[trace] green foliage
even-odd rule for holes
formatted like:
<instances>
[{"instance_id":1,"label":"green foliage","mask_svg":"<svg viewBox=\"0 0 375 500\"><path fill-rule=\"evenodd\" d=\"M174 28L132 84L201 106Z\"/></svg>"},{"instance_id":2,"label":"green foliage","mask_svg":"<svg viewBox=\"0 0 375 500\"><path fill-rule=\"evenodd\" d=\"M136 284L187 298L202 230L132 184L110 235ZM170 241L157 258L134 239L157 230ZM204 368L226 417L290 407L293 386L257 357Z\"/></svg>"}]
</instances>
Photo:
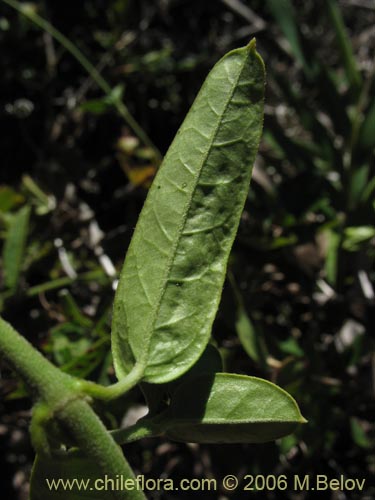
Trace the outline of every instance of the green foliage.
<instances>
[{"instance_id":1,"label":"green foliage","mask_svg":"<svg viewBox=\"0 0 375 500\"><path fill-rule=\"evenodd\" d=\"M188 384L187 378L220 371L253 374L273 381L291 392L310 421L288 437L255 448L244 444L225 446L160 445L159 439L138 442L126 447L129 460L156 478L168 469L172 478L198 473L218 477L232 471L240 477L245 463L249 474L325 474L335 478L338 470L347 476L367 477L365 496L374 497L371 479L375 461L370 442L374 432L371 374L374 307L374 115L373 27L375 11L368 8L371 2L303 2L291 1L211 2L182 1L164 2L119 0L109 5L93 0L89 2L54 4L27 2L27 8L55 26L93 64L85 69L65 46L3 4L0 19L1 62L4 105L2 120L8 133L1 136L0 238L5 243L9 221L24 205L32 206L27 242L16 289L6 288L1 260L0 299L2 313L67 373L109 385L115 380L109 349L112 283L118 276L102 267L102 256L111 260L118 271L158 161L140 137L120 117L121 102L138 118L155 144L164 152L190 105L206 72L225 52L246 43L251 33L260 29L256 39L267 66L267 93L264 132L249 194L231 255L228 277L211 334L223 360L212 345L183 376L165 384L140 383L153 417L165 410L181 384ZM23 465L14 462L14 454L26 454L29 464L33 454L11 441L11 429L20 425L13 406L29 408L23 386L14 386L13 374L2 366L3 410L6 434L2 436L4 467L20 470ZM117 429L128 411L145 400L136 389L116 402L95 405L110 428ZM149 435L147 429L127 428L123 443ZM12 474L6 474L4 496L13 498ZM99 243L90 241L93 225L100 226ZM273 492L254 492L254 499L271 498ZM105 81L106 89L99 85L93 66ZM77 306L73 308L64 295L67 290ZM65 256L75 272L67 275ZM261 23L252 22L252 9ZM295 492L285 491L285 498L291 499ZM63 244L58 248L53 244L58 238Z\"/></svg>"},{"instance_id":2,"label":"green foliage","mask_svg":"<svg viewBox=\"0 0 375 500\"><path fill-rule=\"evenodd\" d=\"M167 436L178 441L209 443L234 443L238 442L255 443L260 443L277 439L292 432L298 424L306 422L301 415L297 405L291 396L270 382L252 377L222 373L214 375L203 375L181 385L172 397L170 407L158 420L158 424Z\"/></svg>"},{"instance_id":3,"label":"green foliage","mask_svg":"<svg viewBox=\"0 0 375 500\"><path fill-rule=\"evenodd\" d=\"M115 366L120 377L125 377L138 364L143 370L142 380L150 384L143 387L154 412L167 392L172 396L167 410L155 419L158 429L177 440L205 442L261 442L271 440L290 432L303 420L293 399L278 388L261 380L210 373L209 362L202 363L175 387L165 384L183 375L199 358L209 339L213 319L218 307L230 249L236 232L251 176L251 167L259 141L263 118L264 69L262 59L256 54L253 40L247 47L230 52L213 68L171 146L150 190L129 248L115 298L112 335ZM232 414L232 406L244 408L239 414ZM252 411L243 403L250 400ZM149 383L164 384L162 389Z\"/></svg>"},{"instance_id":4,"label":"green foliage","mask_svg":"<svg viewBox=\"0 0 375 500\"><path fill-rule=\"evenodd\" d=\"M262 123L264 76L263 63L256 53L253 41L249 46L229 53L212 70L170 148L149 193L130 245L115 298L112 334L115 366L118 376L122 377L130 372L135 363L145 366L145 380L154 383L167 382L181 375L196 362L208 342L214 317L218 307L230 249L233 242L248 189L255 153L259 143Z\"/></svg>"},{"instance_id":5,"label":"green foliage","mask_svg":"<svg viewBox=\"0 0 375 500\"><path fill-rule=\"evenodd\" d=\"M11 188L7 186L0 186L0 213L5 213L9 211L23 201L23 197Z\"/></svg>"},{"instance_id":6,"label":"green foliage","mask_svg":"<svg viewBox=\"0 0 375 500\"><path fill-rule=\"evenodd\" d=\"M247 313L244 304L243 299L235 281L233 274L230 271L229 277L237 304L235 325L237 334L244 349L250 358L264 367L266 362L267 350L262 333L259 329L257 330Z\"/></svg>"},{"instance_id":7,"label":"green foliage","mask_svg":"<svg viewBox=\"0 0 375 500\"><path fill-rule=\"evenodd\" d=\"M371 474L366 464L373 461L373 457L358 448L361 437L369 439L373 432L372 406L367 399L370 392L368 354L374 347L371 337L374 309L374 145L373 141L374 71L372 57L368 51L368 66L364 67L361 27L353 21L357 14L365 20L368 14L332 0L303 6L297 2L266 2L275 22L274 40L268 42L268 51L278 53L274 67L268 74L268 87L275 101L266 114L262 165L256 186L257 194L251 193L247 221L239 238L244 246L237 249L232 261L233 275L242 286L247 313L256 332L263 332L268 351L267 364L259 373L273 373L272 379L290 391L309 415L309 425L302 428L298 437L309 447L302 470L312 465L317 472L323 465L329 472L332 458L344 469L349 470L348 456L352 453L362 463L356 474ZM248 354L254 369L261 369L252 349ZM251 259L256 261L245 277L242 269ZM351 436L343 446L343 434ZM320 402L320 410L316 410L316 397ZM324 410L329 407L329 416Z\"/></svg>"},{"instance_id":8,"label":"green foliage","mask_svg":"<svg viewBox=\"0 0 375 500\"><path fill-rule=\"evenodd\" d=\"M213 68L171 146L150 190L130 245L115 297L112 336L115 366L121 381L108 388L74 378L53 366L5 321L0 320L0 348L37 399L30 428L33 444L38 454L33 471L31 499L44 498L46 470L54 479L65 466L64 478L87 471L96 458L98 465L90 473L122 473L126 479L134 476L114 440L87 402L87 395L99 399L109 399L123 395L139 382L147 383L143 388L150 405L151 420L135 424L141 438L149 433L164 434L171 439L201 442L265 442L289 434L300 423L305 422L293 398L276 386L262 379L219 373L221 361L215 348L208 346L212 324L218 308L228 259L248 191L252 167L259 144L263 121L264 66L252 40L248 46L230 52ZM70 363L76 353L80 359L91 344L85 337L74 339L81 330L91 329L97 333L94 322L81 313L72 295L66 292L60 294L65 315L72 322L56 328L51 335L54 358L63 366ZM30 210L27 205L14 215L4 247L3 259L9 286L15 287L24 250ZM87 459L68 453L59 453L74 444ZM40 202L44 195L29 178L28 186ZM64 251L60 260L71 275L75 272ZM125 493L128 498L144 498L139 490ZM11 252L17 252L16 268L9 267ZM113 498L123 498L122 492L114 491ZM78 498L86 495L84 490L74 494Z\"/></svg>"},{"instance_id":9,"label":"green foliage","mask_svg":"<svg viewBox=\"0 0 375 500\"><path fill-rule=\"evenodd\" d=\"M3 262L5 278L5 283L8 288L14 289L18 284L24 257L26 242L29 226L30 210L30 206L25 206L16 213L11 215L8 219L8 226L7 233L3 249L3 254L2 258Z\"/></svg>"}]
</instances>

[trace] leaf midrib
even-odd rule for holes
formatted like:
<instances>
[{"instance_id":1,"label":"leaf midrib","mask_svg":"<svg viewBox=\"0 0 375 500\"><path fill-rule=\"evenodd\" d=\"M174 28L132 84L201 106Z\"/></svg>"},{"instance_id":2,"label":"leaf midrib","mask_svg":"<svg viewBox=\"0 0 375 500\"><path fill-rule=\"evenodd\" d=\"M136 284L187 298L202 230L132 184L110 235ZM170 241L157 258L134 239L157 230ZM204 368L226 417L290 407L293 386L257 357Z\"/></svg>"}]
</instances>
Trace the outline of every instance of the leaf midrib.
<instances>
[{"instance_id":1,"label":"leaf midrib","mask_svg":"<svg viewBox=\"0 0 375 500\"><path fill-rule=\"evenodd\" d=\"M159 298L153 311L152 318L150 322L150 328L147 335L146 333L147 347L143 352L143 356L139 362L147 369L147 361L149 358L149 351L151 343L152 335L155 329L155 325L162 301L167 288L168 279L184 229L189 211L191 207L191 203L193 199L204 167L210 154L214 142L225 114L234 94L246 63L249 52L247 50L247 54L242 65L237 78L234 82L229 96L213 134L206 152L202 159L198 174L192 190L184 209L181 226L179 227L175 245L171 253L170 259L166 267L166 272L162 282L162 286L159 293ZM205 84L201 89L198 95L202 93L205 89Z\"/></svg>"}]
</instances>

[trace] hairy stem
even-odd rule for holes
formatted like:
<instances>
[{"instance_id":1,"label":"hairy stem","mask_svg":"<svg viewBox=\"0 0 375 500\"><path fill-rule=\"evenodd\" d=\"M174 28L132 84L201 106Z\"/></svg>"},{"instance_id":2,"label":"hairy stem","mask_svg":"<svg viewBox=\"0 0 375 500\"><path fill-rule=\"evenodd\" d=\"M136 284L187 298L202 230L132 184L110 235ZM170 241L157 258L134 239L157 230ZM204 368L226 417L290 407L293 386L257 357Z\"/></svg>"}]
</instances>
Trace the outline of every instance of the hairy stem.
<instances>
[{"instance_id":1,"label":"hairy stem","mask_svg":"<svg viewBox=\"0 0 375 500\"><path fill-rule=\"evenodd\" d=\"M69 375L62 372L52 364L7 322L0 317L0 351L16 371L23 379L34 395L52 404L63 399L69 398L77 386L76 380Z\"/></svg>"},{"instance_id":2,"label":"hairy stem","mask_svg":"<svg viewBox=\"0 0 375 500\"><path fill-rule=\"evenodd\" d=\"M62 372L54 366L45 358L24 338L5 321L0 317L0 351L23 379L39 402L32 427L33 441L40 452L48 453L49 443L43 429L50 419L55 419L79 448L88 456L96 460L104 474L114 478L118 475L122 475L126 479L135 477L120 448L89 404L86 395L81 392L81 385L80 381ZM130 500L146 500L141 490L124 491L113 492L115 498ZM100 391L100 385L95 388Z\"/></svg>"},{"instance_id":3,"label":"hairy stem","mask_svg":"<svg viewBox=\"0 0 375 500\"><path fill-rule=\"evenodd\" d=\"M128 375L115 384L108 386L103 386L90 381L82 380L78 382L81 391L94 398L104 400L109 400L117 398L127 392L140 382L144 373L144 367L140 364L136 364Z\"/></svg>"},{"instance_id":4,"label":"hairy stem","mask_svg":"<svg viewBox=\"0 0 375 500\"><path fill-rule=\"evenodd\" d=\"M124 479L135 478L133 471L124 456L121 449L107 430L99 418L85 401L77 400L72 402L59 412L58 419L62 425L70 434L79 447L86 455L95 459L104 474L113 479L123 475ZM135 489L127 491L113 491L114 498L130 500L144 500L146 498L141 490Z\"/></svg>"},{"instance_id":5,"label":"hairy stem","mask_svg":"<svg viewBox=\"0 0 375 500\"><path fill-rule=\"evenodd\" d=\"M142 378L144 371L143 366L139 364L125 377L120 381L110 386L102 386L91 381L81 380L64 373L53 365L7 322L0 317L0 350L22 378L35 395L50 403L58 401L71 399L73 395L84 394L103 400L110 400L121 396L135 386ZM61 388L56 391L57 384Z\"/></svg>"}]
</instances>

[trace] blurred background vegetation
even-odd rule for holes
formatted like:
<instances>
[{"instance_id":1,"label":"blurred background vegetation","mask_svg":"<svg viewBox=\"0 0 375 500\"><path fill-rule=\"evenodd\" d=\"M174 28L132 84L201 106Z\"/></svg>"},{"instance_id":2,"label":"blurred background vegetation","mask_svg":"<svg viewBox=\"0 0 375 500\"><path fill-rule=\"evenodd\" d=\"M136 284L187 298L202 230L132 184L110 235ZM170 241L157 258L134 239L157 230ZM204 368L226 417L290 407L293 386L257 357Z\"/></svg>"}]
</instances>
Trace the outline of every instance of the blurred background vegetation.
<instances>
[{"instance_id":1,"label":"blurred background vegetation","mask_svg":"<svg viewBox=\"0 0 375 500\"><path fill-rule=\"evenodd\" d=\"M267 68L265 129L249 195L232 254L222 301L213 333L227 370L264 377L282 386L295 397L309 423L284 440L264 445L186 445L153 438L126 446L126 453L136 472L151 477L221 477L227 474L321 474L366 479L365 491L323 493L324 498L374 498L375 454L374 450L375 382L374 326L375 184L375 3L371 0L82 0L18 2L0 0L0 156L0 240L1 246L0 313L63 370L107 384L115 379L111 363L109 329L114 287L126 250L153 175L211 66L228 50L246 44L253 35ZM27 431L31 404L17 378L3 364L0 431L3 498L25 500L33 455ZM144 411L142 395L136 390L121 400L98 410L110 428L138 417ZM315 494L288 492L252 492L252 498L309 499ZM239 491L206 493L204 498L239 499L248 497ZM189 494L164 494L152 498L189 498Z\"/></svg>"}]
</instances>

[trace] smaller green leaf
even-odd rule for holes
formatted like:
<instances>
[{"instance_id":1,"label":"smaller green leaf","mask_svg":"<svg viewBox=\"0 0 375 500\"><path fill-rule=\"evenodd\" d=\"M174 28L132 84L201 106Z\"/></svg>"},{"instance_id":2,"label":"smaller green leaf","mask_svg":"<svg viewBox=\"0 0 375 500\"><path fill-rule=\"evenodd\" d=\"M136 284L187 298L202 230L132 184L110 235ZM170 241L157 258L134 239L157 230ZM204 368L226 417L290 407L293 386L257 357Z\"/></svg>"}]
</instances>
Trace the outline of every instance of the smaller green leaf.
<instances>
[{"instance_id":1,"label":"smaller green leaf","mask_svg":"<svg viewBox=\"0 0 375 500\"><path fill-rule=\"evenodd\" d=\"M68 322L63 324L62 324L52 330L50 337L50 343L54 358L54 361L60 366L70 362L75 359L85 354L89 349L91 344L90 340L84 334L84 330L73 323Z\"/></svg>"},{"instance_id":2,"label":"smaller green leaf","mask_svg":"<svg viewBox=\"0 0 375 500\"><path fill-rule=\"evenodd\" d=\"M99 115L109 111L112 107L116 107L120 103L121 103L124 91L124 88L121 84L112 89L110 93L101 98L97 99L89 100L85 102L81 105L81 110L95 114Z\"/></svg>"},{"instance_id":3,"label":"smaller green leaf","mask_svg":"<svg viewBox=\"0 0 375 500\"><path fill-rule=\"evenodd\" d=\"M374 196L375 188L375 176L373 176L369 181L365 189L362 194L361 201L361 203L367 203L369 202L371 208L371 200L373 205Z\"/></svg>"},{"instance_id":4,"label":"smaller green leaf","mask_svg":"<svg viewBox=\"0 0 375 500\"><path fill-rule=\"evenodd\" d=\"M366 193L366 189L369 183L369 165L365 164L354 169L351 173L350 180L348 188L348 201L349 209L352 210L356 209L361 202L364 197L363 194Z\"/></svg>"},{"instance_id":5,"label":"smaller green leaf","mask_svg":"<svg viewBox=\"0 0 375 500\"><path fill-rule=\"evenodd\" d=\"M105 98L98 99L94 99L86 101L79 107L82 111L91 113L95 115L100 115L108 111L112 106L112 104L104 97Z\"/></svg>"},{"instance_id":6,"label":"smaller green leaf","mask_svg":"<svg viewBox=\"0 0 375 500\"><path fill-rule=\"evenodd\" d=\"M172 398L171 404L167 411L159 417L158 423L167 436L174 440L188 442L213 443L258 443L271 441L291 433L299 423L306 423L295 401L287 392L275 385L265 380L253 377L231 374L220 373L213 375L202 375L181 385Z\"/></svg>"},{"instance_id":7,"label":"smaller green leaf","mask_svg":"<svg viewBox=\"0 0 375 500\"><path fill-rule=\"evenodd\" d=\"M66 316L79 326L86 328L92 328L93 324L92 320L82 313L76 301L72 295L66 288L60 291L59 295L61 299L63 310Z\"/></svg>"},{"instance_id":8,"label":"smaller green leaf","mask_svg":"<svg viewBox=\"0 0 375 500\"><path fill-rule=\"evenodd\" d=\"M75 449L68 452L54 452L52 456L37 456L34 462L31 479L30 494L30 500L114 500L116 497L110 489L94 489L94 481L99 478L103 478L103 473L95 461L87 458L78 450Z\"/></svg>"},{"instance_id":9,"label":"smaller green leaf","mask_svg":"<svg viewBox=\"0 0 375 500\"><path fill-rule=\"evenodd\" d=\"M229 271L228 277L232 287L237 305L235 327L240 341L244 349L250 358L257 363L261 364L264 369L266 366L267 348L265 344L263 336L256 329L250 319L246 311L241 294L240 290L239 290L233 274Z\"/></svg>"},{"instance_id":10,"label":"smaller green leaf","mask_svg":"<svg viewBox=\"0 0 375 500\"><path fill-rule=\"evenodd\" d=\"M10 220L6 238L3 249L3 263L5 278L5 283L7 287L13 289L17 286L22 266L26 243L29 226L30 208L29 206L25 206L12 216Z\"/></svg>"},{"instance_id":11,"label":"smaller green leaf","mask_svg":"<svg viewBox=\"0 0 375 500\"><path fill-rule=\"evenodd\" d=\"M300 357L304 356L304 352L303 351L299 345L296 339L292 337L289 337L288 339L278 342L278 348L284 353L289 354L293 356Z\"/></svg>"},{"instance_id":12,"label":"smaller green leaf","mask_svg":"<svg viewBox=\"0 0 375 500\"><path fill-rule=\"evenodd\" d=\"M284 455L288 454L291 450L294 447L298 445L298 440L296 436L292 435L280 439L279 445L279 449L281 454Z\"/></svg>"},{"instance_id":13,"label":"smaller green leaf","mask_svg":"<svg viewBox=\"0 0 375 500\"><path fill-rule=\"evenodd\" d=\"M243 347L250 358L257 362L261 361L256 340L256 334L255 329L246 312L244 308L239 304L237 312L237 317L235 325L236 327L237 333Z\"/></svg>"},{"instance_id":14,"label":"smaller green leaf","mask_svg":"<svg viewBox=\"0 0 375 500\"><path fill-rule=\"evenodd\" d=\"M122 101L124 92L124 86L120 84L120 85L115 86L111 91L107 98L109 102L113 103L113 105L117 105L118 103Z\"/></svg>"},{"instance_id":15,"label":"smaller green leaf","mask_svg":"<svg viewBox=\"0 0 375 500\"><path fill-rule=\"evenodd\" d=\"M354 417L353 416L350 420L351 433L352 437L352 438L356 445L362 448L371 448L371 441L367 435L363 425L361 425L361 421Z\"/></svg>"},{"instance_id":16,"label":"smaller green leaf","mask_svg":"<svg viewBox=\"0 0 375 500\"><path fill-rule=\"evenodd\" d=\"M35 205L35 212L39 215L44 215L52 211L56 206L56 201L53 195L46 194L36 182L35 180L28 175L24 175L22 178L22 186L32 197L32 204Z\"/></svg>"},{"instance_id":17,"label":"smaller green leaf","mask_svg":"<svg viewBox=\"0 0 375 500\"><path fill-rule=\"evenodd\" d=\"M375 226L354 226L345 228L344 235L343 248L348 251L356 251L360 249L361 245L368 242L375 237Z\"/></svg>"},{"instance_id":18,"label":"smaller green leaf","mask_svg":"<svg viewBox=\"0 0 375 500\"><path fill-rule=\"evenodd\" d=\"M336 227L332 228L327 228L327 247L325 263L325 268L327 280L330 285L335 286L336 284L339 265L338 266L339 258L339 251L342 237L341 234L341 229Z\"/></svg>"},{"instance_id":19,"label":"smaller green leaf","mask_svg":"<svg viewBox=\"0 0 375 500\"><path fill-rule=\"evenodd\" d=\"M0 186L0 213L5 213L7 212L17 205L23 202L24 200L23 196L14 191L11 187L7 186Z\"/></svg>"}]
</instances>

